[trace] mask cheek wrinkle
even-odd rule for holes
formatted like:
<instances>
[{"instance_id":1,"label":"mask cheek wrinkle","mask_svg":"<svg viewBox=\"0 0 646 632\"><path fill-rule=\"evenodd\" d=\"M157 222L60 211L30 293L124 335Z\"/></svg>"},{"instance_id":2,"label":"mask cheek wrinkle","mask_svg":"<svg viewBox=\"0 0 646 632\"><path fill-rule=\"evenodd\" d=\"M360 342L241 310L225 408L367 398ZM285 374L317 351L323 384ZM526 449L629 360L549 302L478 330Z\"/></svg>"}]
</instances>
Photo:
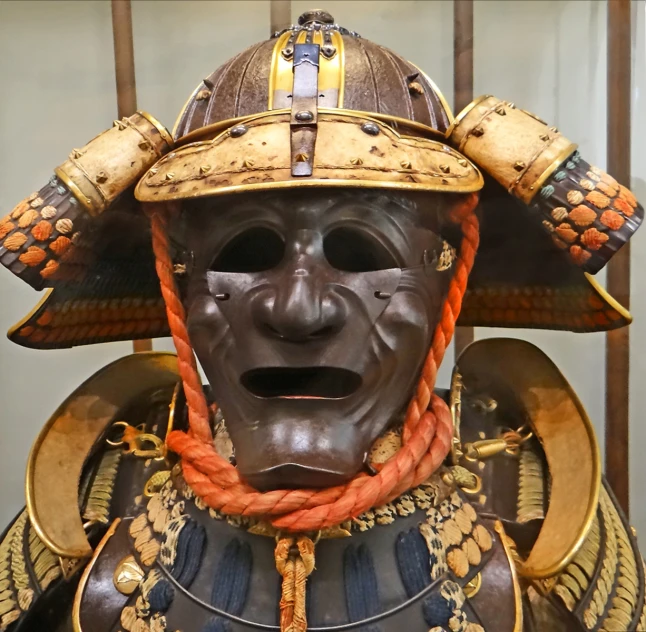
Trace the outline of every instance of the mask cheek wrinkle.
<instances>
[{"instance_id":1,"label":"mask cheek wrinkle","mask_svg":"<svg viewBox=\"0 0 646 632\"><path fill-rule=\"evenodd\" d=\"M187 306L187 327L190 339L197 354L201 358L211 354L221 343L230 330L229 324L208 290L208 286L204 283L190 293L190 300Z\"/></svg>"}]
</instances>

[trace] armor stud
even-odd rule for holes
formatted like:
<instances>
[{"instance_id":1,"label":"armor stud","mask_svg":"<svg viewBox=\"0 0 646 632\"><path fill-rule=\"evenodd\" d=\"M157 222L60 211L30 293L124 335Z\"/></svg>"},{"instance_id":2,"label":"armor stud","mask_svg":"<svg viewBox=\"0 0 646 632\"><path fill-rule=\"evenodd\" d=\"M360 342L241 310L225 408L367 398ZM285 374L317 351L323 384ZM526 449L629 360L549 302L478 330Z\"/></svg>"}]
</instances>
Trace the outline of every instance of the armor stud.
<instances>
[{"instance_id":1,"label":"armor stud","mask_svg":"<svg viewBox=\"0 0 646 632\"><path fill-rule=\"evenodd\" d=\"M96 178L96 182L100 184L105 183L108 179L108 175L105 171L101 171L97 173Z\"/></svg>"},{"instance_id":2,"label":"armor stud","mask_svg":"<svg viewBox=\"0 0 646 632\"><path fill-rule=\"evenodd\" d=\"M514 169L519 172L524 170L526 167L526 163L522 161L516 161L514 165Z\"/></svg>"},{"instance_id":3,"label":"armor stud","mask_svg":"<svg viewBox=\"0 0 646 632\"><path fill-rule=\"evenodd\" d=\"M370 122L366 122L361 125L362 131L368 135L375 136L379 134L379 127L377 124Z\"/></svg>"},{"instance_id":4,"label":"armor stud","mask_svg":"<svg viewBox=\"0 0 646 632\"><path fill-rule=\"evenodd\" d=\"M409 92L414 95L423 95L424 93L424 89L422 85L418 82L411 82L408 87L409 88Z\"/></svg>"},{"instance_id":5,"label":"armor stud","mask_svg":"<svg viewBox=\"0 0 646 632\"><path fill-rule=\"evenodd\" d=\"M211 166L209 165L203 165L201 166L200 167L200 172L201 174L205 174L209 172L211 170Z\"/></svg>"},{"instance_id":6,"label":"armor stud","mask_svg":"<svg viewBox=\"0 0 646 632\"><path fill-rule=\"evenodd\" d=\"M472 131L472 135L476 137L480 137L484 135L484 129L481 127L477 127Z\"/></svg>"},{"instance_id":7,"label":"armor stud","mask_svg":"<svg viewBox=\"0 0 646 632\"><path fill-rule=\"evenodd\" d=\"M450 171L450 167L447 165L440 165L440 170L444 173L449 173Z\"/></svg>"},{"instance_id":8,"label":"armor stud","mask_svg":"<svg viewBox=\"0 0 646 632\"><path fill-rule=\"evenodd\" d=\"M230 131L230 136L234 138L237 138L245 134L248 130L247 126L241 125L235 125Z\"/></svg>"},{"instance_id":9,"label":"armor stud","mask_svg":"<svg viewBox=\"0 0 646 632\"><path fill-rule=\"evenodd\" d=\"M405 169L412 169L412 164L410 161L406 160L402 160L400 163L401 167Z\"/></svg>"},{"instance_id":10,"label":"armor stud","mask_svg":"<svg viewBox=\"0 0 646 632\"><path fill-rule=\"evenodd\" d=\"M350 159L351 164L357 166L363 165L363 161L360 157L356 157Z\"/></svg>"},{"instance_id":11,"label":"armor stud","mask_svg":"<svg viewBox=\"0 0 646 632\"><path fill-rule=\"evenodd\" d=\"M144 576L144 570L138 565L133 555L129 555L120 562L114 572L113 581L115 587L121 594L130 595L137 589Z\"/></svg>"},{"instance_id":12,"label":"armor stud","mask_svg":"<svg viewBox=\"0 0 646 632\"><path fill-rule=\"evenodd\" d=\"M254 160L248 158L243 161L243 167L248 169L254 166L255 162Z\"/></svg>"},{"instance_id":13,"label":"armor stud","mask_svg":"<svg viewBox=\"0 0 646 632\"><path fill-rule=\"evenodd\" d=\"M300 122L309 122L313 120L314 116L312 112L307 110L297 112L295 116L296 120Z\"/></svg>"}]
</instances>

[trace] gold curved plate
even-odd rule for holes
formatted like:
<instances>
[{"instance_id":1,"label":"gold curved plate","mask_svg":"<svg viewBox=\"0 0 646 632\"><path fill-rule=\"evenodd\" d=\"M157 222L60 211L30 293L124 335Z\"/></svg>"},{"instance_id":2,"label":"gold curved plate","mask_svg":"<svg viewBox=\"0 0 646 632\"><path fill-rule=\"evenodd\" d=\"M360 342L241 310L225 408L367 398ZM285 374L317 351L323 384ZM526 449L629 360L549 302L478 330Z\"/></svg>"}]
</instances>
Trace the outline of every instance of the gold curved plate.
<instances>
[{"instance_id":1,"label":"gold curved plate","mask_svg":"<svg viewBox=\"0 0 646 632\"><path fill-rule=\"evenodd\" d=\"M83 596L92 571L101 553L110 540L114 535L121 522L121 518L116 518L97 546L93 554L91 559L84 570L78 585L73 604L72 614L73 632L83 632L80 619Z\"/></svg>"},{"instance_id":2,"label":"gold curved plate","mask_svg":"<svg viewBox=\"0 0 646 632\"><path fill-rule=\"evenodd\" d=\"M523 610L522 593L517 574L516 565L512 548L513 542L506 533L502 522L495 520L494 528L498 535L502 544L506 556L508 560L514 588L514 600L516 615L513 632L523 632Z\"/></svg>"},{"instance_id":3,"label":"gold curved plate","mask_svg":"<svg viewBox=\"0 0 646 632\"><path fill-rule=\"evenodd\" d=\"M87 539L79 509L78 490L83 468L97 441L122 409L145 392L157 388L173 387L179 379L176 355L171 353L151 352L130 355L113 362L96 373L63 402L41 431L30 453L27 469L26 492L27 507L32 525L44 544L57 555L70 558L82 558L92 556L92 549Z\"/></svg>"},{"instance_id":4,"label":"gold curved plate","mask_svg":"<svg viewBox=\"0 0 646 632\"><path fill-rule=\"evenodd\" d=\"M539 349L530 343L516 339L495 338L478 341L464 350L457 363L467 388L478 381L478 375L494 382L507 385L521 401L529 417L531 426L545 453L551 477L550 501L546 516L535 544L527 559L519 568L519 574L531 578L547 578L556 575L566 567L581 547L589 531L597 509L601 482L600 455L593 427L578 397L553 362Z\"/></svg>"}]
</instances>

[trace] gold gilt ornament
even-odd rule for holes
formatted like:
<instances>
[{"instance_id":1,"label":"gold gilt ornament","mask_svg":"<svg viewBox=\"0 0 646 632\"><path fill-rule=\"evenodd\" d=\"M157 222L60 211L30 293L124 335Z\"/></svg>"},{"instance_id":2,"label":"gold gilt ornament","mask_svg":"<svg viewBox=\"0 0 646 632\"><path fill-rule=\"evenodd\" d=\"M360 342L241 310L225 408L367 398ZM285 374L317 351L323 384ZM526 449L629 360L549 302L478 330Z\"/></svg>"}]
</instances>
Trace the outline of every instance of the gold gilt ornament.
<instances>
[{"instance_id":1,"label":"gold gilt ornament","mask_svg":"<svg viewBox=\"0 0 646 632\"><path fill-rule=\"evenodd\" d=\"M144 576L144 572L137 563L133 555L130 555L121 560L114 572L113 580L115 588L121 593L125 595L130 595L136 590Z\"/></svg>"}]
</instances>

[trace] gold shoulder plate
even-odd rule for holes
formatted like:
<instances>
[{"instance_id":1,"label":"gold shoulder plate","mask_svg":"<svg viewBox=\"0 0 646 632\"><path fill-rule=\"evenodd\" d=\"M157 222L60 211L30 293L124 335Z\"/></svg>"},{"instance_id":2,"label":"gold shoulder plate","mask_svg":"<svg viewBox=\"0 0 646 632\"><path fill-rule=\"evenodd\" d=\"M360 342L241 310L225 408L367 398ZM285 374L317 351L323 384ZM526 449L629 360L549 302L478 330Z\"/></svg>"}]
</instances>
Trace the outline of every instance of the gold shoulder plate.
<instances>
[{"instance_id":1,"label":"gold shoulder plate","mask_svg":"<svg viewBox=\"0 0 646 632\"><path fill-rule=\"evenodd\" d=\"M567 566L582 546L594 520L598 505L601 480L600 454L592 425L580 401L569 384L551 360L535 346L523 340L501 338L478 341L467 348L458 360L458 369L466 384L478 383L478 374L503 384L516 394L525 409L531 429L540 442L546 457L551 483L549 504L540 533L527 559L518 566L520 574L529 578L541 579L555 576Z\"/></svg>"},{"instance_id":2,"label":"gold shoulder plate","mask_svg":"<svg viewBox=\"0 0 646 632\"><path fill-rule=\"evenodd\" d=\"M176 355L169 353L152 352L134 354L115 361L95 374L68 397L49 420L36 440L28 460L26 486L27 508L31 522L37 534L48 548L57 555L68 558L84 558L92 555L92 549L87 539L79 509L78 492L82 470L96 443L121 410L136 398L150 389L171 387L179 380Z\"/></svg>"}]
</instances>

